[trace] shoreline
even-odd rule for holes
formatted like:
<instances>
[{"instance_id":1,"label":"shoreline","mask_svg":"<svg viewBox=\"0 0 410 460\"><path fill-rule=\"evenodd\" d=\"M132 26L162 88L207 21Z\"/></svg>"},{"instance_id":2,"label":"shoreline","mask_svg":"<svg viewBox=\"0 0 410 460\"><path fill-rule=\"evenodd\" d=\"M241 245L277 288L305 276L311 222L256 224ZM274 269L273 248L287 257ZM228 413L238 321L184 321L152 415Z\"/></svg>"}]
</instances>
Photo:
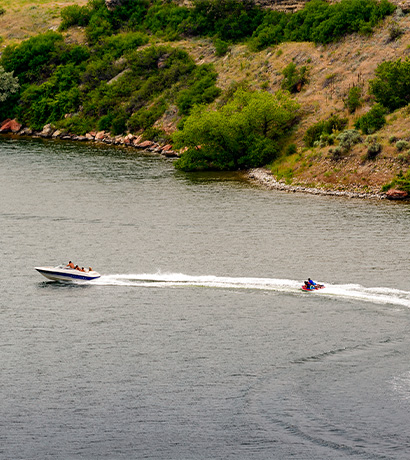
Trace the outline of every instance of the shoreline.
<instances>
[{"instance_id":1,"label":"shoreline","mask_svg":"<svg viewBox=\"0 0 410 460\"><path fill-rule=\"evenodd\" d=\"M332 196L339 197L382 200L388 198L386 193L380 192L379 193L373 192L361 192L342 190L327 190L319 188L315 188L299 185L288 185L281 181L277 181L269 170L265 168L255 168L247 171L246 175L247 179L251 182L264 187L270 190L275 190L284 191L290 193L301 193L315 195Z\"/></svg>"},{"instance_id":2,"label":"shoreline","mask_svg":"<svg viewBox=\"0 0 410 460\"><path fill-rule=\"evenodd\" d=\"M174 151L171 144L161 145L153 141L143 140L141 135L112 136L108 133L103 131L87 133L85 136L80 136L69 133L65 133L55 129L50 125L46 125L42 131L36 131L23 127L14 120L5 120L0 126L0 134L4 135L18 136L32 138L40 138L54 140L67 140L77 142L88 142L127 147L137 150L141 150L159 155L164 157L177 159L180 152ZM325 189L317 187L310 187L302 185L291 185L287 184L283 181L277 181L269 169L261 167L243 171L244 178L251 183L255 184L270 190L276 190L291 193L301 193L315 195L378 200L391 199L401 200L404 198L396 198L390 197L388 193L380 192L370 192L346 190ZM14 129L10 129L4 130L5 125L10 122L15 124Z\"/></svg>"}]
</instances>

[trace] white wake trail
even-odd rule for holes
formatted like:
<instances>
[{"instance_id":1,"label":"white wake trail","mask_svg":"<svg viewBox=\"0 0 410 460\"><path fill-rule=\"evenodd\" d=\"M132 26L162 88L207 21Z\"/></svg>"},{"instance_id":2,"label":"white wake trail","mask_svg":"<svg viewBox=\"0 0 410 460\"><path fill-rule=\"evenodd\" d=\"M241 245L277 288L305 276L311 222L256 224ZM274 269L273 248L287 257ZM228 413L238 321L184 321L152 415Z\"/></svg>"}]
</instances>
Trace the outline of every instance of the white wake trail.
<instances>
[{"instance_id":1,"label":"white wake trail","mask_svg":"<svg viewBox=\"0 0 410 460\"><path fill-rule=\"evenodd\" d=\"M306 293L301 290L302 281L285 279L242 277L221 277L209 275L196 276L179 273L159 273L125 274L104 275L92 282L94 284L116 286L155 287L192 286L214 288L263 290L290 293L296 293L309 296L316 295L327 297L335 297L384 304L392 304L410 308L410 292L396 289L381 287L367 288L357 284L333 285L325 282L325 289Z\"/></svg>"}]
</instances>

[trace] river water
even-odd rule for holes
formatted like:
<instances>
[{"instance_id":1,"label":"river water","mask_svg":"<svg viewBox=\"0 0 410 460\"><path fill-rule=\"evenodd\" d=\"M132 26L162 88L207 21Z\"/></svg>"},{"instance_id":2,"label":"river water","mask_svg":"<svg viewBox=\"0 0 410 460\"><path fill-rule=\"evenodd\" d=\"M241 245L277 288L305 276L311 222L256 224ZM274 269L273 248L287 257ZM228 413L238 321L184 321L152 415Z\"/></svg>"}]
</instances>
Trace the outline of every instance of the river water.
<instances>
[{"instance_id":1,"label":"river water","mask_svg":"<svg viewBox=\"0 0 410 460\"><path fill-rule=\"evenodd\" d=\"M175 171L171 160L121 149L74 143L0 138L0 229L1 233L0 380L0 459L165 459L410 459L410 297L408 251L410 244L410 206L405 204L300 195L265 190L248 184L235 174L187 174ZM99 280L77 284L49 283L33 267L69 262L92 267L103 275ZM301 282L309 276L326 284L326 289L311 293L300 291Z\"/></svg>"}]
</instances>

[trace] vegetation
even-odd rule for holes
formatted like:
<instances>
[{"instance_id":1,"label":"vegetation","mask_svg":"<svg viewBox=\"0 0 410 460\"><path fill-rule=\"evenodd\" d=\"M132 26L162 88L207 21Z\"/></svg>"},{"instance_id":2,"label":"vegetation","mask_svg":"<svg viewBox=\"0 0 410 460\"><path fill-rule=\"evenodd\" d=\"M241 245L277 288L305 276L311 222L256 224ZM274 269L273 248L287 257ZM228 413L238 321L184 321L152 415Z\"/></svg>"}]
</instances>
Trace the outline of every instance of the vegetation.
<instances>
[{"instance_id":1,"label":"vegetation","mask_svg":"<svg viewBox=\"0 0 410 460\"><path fill-rule=\"evenodd\" d=\"M370 91L372 95L374 95L376 101L391 111L392 111L405 106L410 103L410 61L408 58L403 61L399 59L395 61L387 61L380 64L376 70L376 78L370 81Z\"/></svg>"},{"instance_id":2,"label":"vegetation","mask_svg":"<svg viewBox=\"0 0 410 460\"><path fill-rule=\"evenodd\" d=\"M19 88L18 78L14 77L12 72L6 72L2 66L0 66L0 102L4 102L9 97L13 94L17 92Z\"/></svg>"},{"instance_id":3,"label":"vegetation","mask_svg":"<svg viewBox=\"0 0 410 460\"><path fill-rule=\"evenodd\" d=\"M386 122L385 115L387 111L381 104L376 104L365 114L357 119L355 123L355 128L361 130L365 134L371 134L383 127Z\"/></svg>"},{"instance_id":4,"label":"vegetation","mask_svg":"<svg viewBox=\"0 0 410 460\"><path fill-rule=\"evenodd\" d=\"M347 119L338 117L337 115L332 115L328 120L320 121L308 128L305 134L304 139L306 146L310 147L314 146L315 142L319 141L324 134L328 136L334 133L342 130L346 127L347 123Z\"/></svg>"},{"instance_id":5,"label":"vegetation","mask_svg":"<svg viewBox=\"0 0 410 460\"><path fill-rule=\"evenodd\" d=\"M286 136L295 120L299 105L290 98L288 92L279 92L274 95L266 92L255 92L238 90L234 95L232 100L217 111L210 111L202 106L197 106L185 122L182 130L175 133L174 138L176 146L180 148L185 147L187 150L176 163L177 168L187 171L212 169L217 170L228 169L233 170L264 165L274 160L280 152L280 143Z\"/></svg>"},{"instance_id":6,"label":"vegetation","mask_svg":"<svg viewBox=\"0 0 410 460\"><path fill-rule=\"evenodd\" d=\"M254 32L251 42L254 49L258 50L287 41L308 41L325 44L336 41L346 34L357 32L367 34L371 33L372 29L380 20L394 11L395 7L385 0L378 2L374 0L342 0L331 5L323 0L312 0L306 4L305 8L293 14L287 14L275 11L271 11L265 15L262 23Z\"/></svg>"},{"instance_id":7,"label":"vegetation","mask_svg":"<svg viewBox=\"0 0 410 460\"><path fill-rule=\"evenodd\" d=\"M292 93L300 92L302 88L308 81L308 69L305 65L299 68L292 62L288 64L282 72L284 76L282 83L282 89L286 90Z\"/></svg>"}]
</instances>

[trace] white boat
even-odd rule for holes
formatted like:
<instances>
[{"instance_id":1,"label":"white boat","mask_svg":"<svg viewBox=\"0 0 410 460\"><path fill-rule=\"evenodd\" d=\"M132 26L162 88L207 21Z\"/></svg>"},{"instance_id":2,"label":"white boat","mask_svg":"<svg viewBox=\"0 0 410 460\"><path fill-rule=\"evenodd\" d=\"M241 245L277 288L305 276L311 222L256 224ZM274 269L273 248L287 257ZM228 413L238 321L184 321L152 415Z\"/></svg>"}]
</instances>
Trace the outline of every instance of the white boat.
<instances>
[{"instance_id":1,"label":"white boat","mask_svg":"<svg viewBox=\"0 0 410 460\"><path fill-rule=\"evenodd\" d=\"M50 280L57 281L62 281L85 280L91 280L99 278L101 275L97 272L91 269L87 271L82 271L68 267L65 265L60 265L56 267L34 267L38 272Z\"/></svg>"}]
</instances>

